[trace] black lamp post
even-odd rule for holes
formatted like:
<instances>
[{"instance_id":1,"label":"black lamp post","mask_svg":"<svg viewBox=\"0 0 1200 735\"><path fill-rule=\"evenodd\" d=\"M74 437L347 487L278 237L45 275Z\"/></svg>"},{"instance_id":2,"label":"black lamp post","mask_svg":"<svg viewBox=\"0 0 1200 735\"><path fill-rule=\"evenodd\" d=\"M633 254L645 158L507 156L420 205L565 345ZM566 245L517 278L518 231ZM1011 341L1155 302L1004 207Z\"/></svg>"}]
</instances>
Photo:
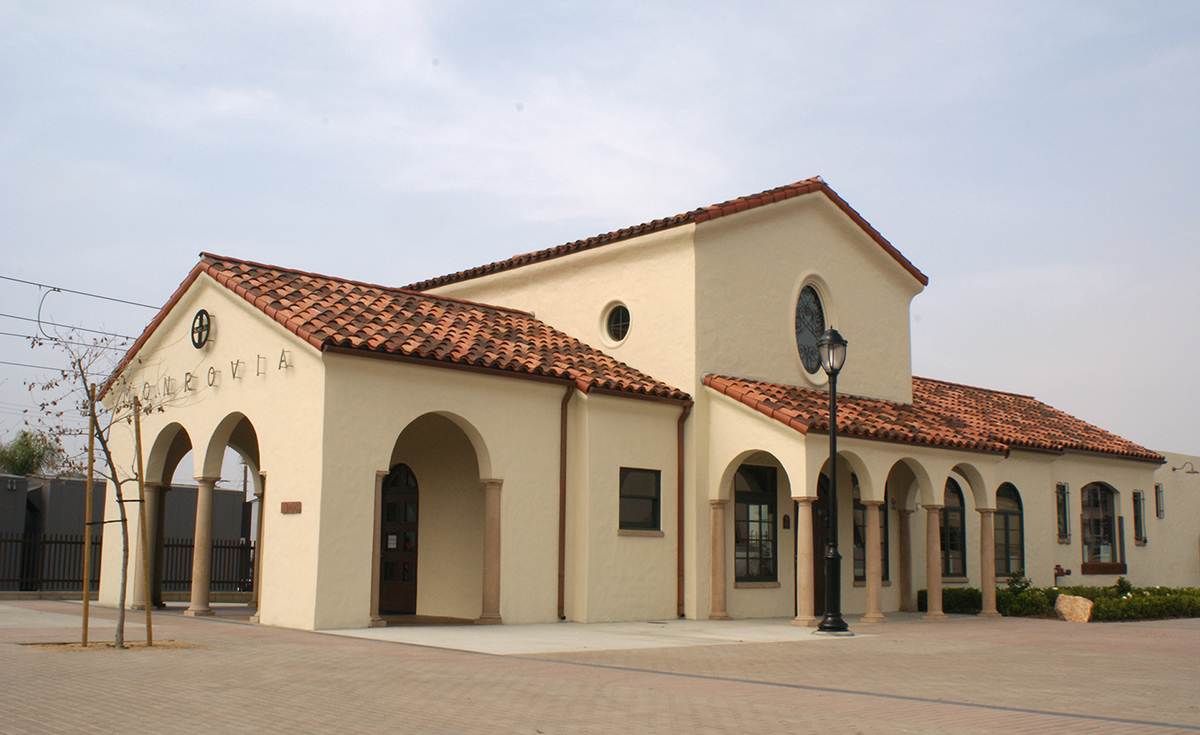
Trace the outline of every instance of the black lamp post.
<instances>
[{"instance_id":1,"label":"black lamp post","mask_svg":"<svg viewBox=\"0 0 1200 735\"><path fill-rule=\"evenodd\" d=\"M818 632L834 634L849 634L848 626L842 617L840 607L841 599L840 582L841 557L838 551L837 480L837 429L836 380L845 360L847 343L835 329L829 328L816 340L822 367L829 377L829 408L829 445L830 449L829 468L829 492L828 499L829 539L826 546L825 557L826 562L825 613L817 628Z\"/></svg>"}]
</instances>

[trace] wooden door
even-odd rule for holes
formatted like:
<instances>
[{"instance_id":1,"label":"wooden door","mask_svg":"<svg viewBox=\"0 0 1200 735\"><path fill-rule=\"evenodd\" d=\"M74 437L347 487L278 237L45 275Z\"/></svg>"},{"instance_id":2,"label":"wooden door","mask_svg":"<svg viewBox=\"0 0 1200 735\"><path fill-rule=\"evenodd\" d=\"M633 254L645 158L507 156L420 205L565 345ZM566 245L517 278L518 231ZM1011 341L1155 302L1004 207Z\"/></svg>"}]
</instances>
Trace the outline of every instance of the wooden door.
<instances>
[{"instance_id":1,"label":"wooden door","mask_svg":"<svg viewBox=\"0 0 1200 735\"><path fill-rule=\"evenodd\" d=\"M416 613L418 544L419 494L416 478L405 464L395 466L383 483L382 496L379 609L381 613L412 614Z\"/></svg>"}]
</instances>

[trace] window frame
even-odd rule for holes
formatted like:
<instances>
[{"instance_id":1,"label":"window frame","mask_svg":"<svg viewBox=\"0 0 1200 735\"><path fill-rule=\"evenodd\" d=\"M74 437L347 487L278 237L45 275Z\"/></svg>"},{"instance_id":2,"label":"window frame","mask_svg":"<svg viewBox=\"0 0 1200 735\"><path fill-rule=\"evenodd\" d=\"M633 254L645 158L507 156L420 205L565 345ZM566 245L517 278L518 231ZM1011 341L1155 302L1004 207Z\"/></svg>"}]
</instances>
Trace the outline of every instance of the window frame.
<instances>
[{"instance_id":1,"label":"window frame","mask_svg":"<svg viewBox=\"0 0 1200 735\"><path fill-rule=\"evenodd\" d=\"M1133 491L1132 496L1135 544L1139 546L1145 546L1148 540L1146 532L1145 515L1145 500L1143 491Z\"/></svg>"},{"instance_id":2,"label":"window frame","mask_svg":"<svg viewBox=\"0 0 1200 735\"><path fill-rule=\"evenodd\" d=\"M942 574L944 578L966 578L968 561L966 535L965 498L960 485L954 478L948 478L943 492L943 506L940 511L941 519L940 547L941 551ZM958 500L958 506L950 506L945 499L953 492ZM951 548L954 534L958 536L958 549ZM953 569L955 560L959 562L961 569ZM956 552L961 556L957 559L952 555Z\"/></svg>"},{"instance_id":3,"label":"window frame","mask_svg":"<svg viewBox=\"0 0 1200 735\"><path fill-rule=\"evenodd\" d=\"M1084 486L1081 496L1081 574L1124 574L1128 571L1124 558L1122 520L1118 513L1119 495L1117 491L1104 483L1095 482ZM1103 546L1109 546L1108 559L1104 559Z\"/></svg>"},{"instance_id":4,"label":"window frame","mask_svg":"<svg viewBox=\"0 0 1200 735\"><path fill-rule=\"evenodd\" d=\"M780 556L779 551L778 472L774 466L743 464L738 468L734 478L734 539L733 550L735 583L777 583L779 579ZM751 526L757 526L759 544L751 544ZM760 573L756 575L749 574L750 561L757 561ZM739 490L739 481L747 487L751 487L751 480L760 490ZM761 514L763 506L769 508L768 519L762 520ZM771 569L766 573L762 573L763 561L769 561ZM745 561L746 572L739 574L739 561ZM751 519L751 507L756 507L758 518ZM741 506L746 506L745 519L741 517ZM765 554L763 540L767 542Z\"/></svg>"},{"instance_id":5,"label":"window frame","mask_svg":"<svg viewBox=\"0 0 1200 735\"><path fill-rule=\"evenodd\" d=\"M621 467L619 476L618 527L620 531L661 531L661 492L662 488L661 477L662 471L648 468ZM647 522L626 520L627 502L640 501L651 501L651 520ZM653 495L627 493L627 479L639 475L646 477L652 477L654 486Z\"/></svg>"},{"instance_id":6,"label":"window frame","mask_svg":"<svg viewBox=\"0 0 1200 735\"><path fill-rule=\"evenodd\" d=\"M1071 538L1069 521L1070 517L1069 506L1069 487L1067 483L1057 483L1056 490L1056 502L1058 543L1070 543Z\"/></svg>"},{"instance_id":7,"label":"window frame","mask_svg":"<svg viewBox=\"0 0 1200 735\"><path fill-rule=\"evenodd\" d=\"M825 330L828 323L827 310L819 288L811 282L802 286L797 297L794 314L794 328L797 352L802 368L807 376L814 379L822 374L819 352L816 343ZM807 291L812 293L811 300L806 295ZM811 344L808 343L811 335ZM802 335L805 339L801 342Z\"/></svg>"},{"instance_id":8,"label":"window frame","mask_svg":"<svg viewBox=\"0 0 1200 735\"><path fill-rule=\"evenodd\" d=\"M603 322L604 336L614 345L622 344L628 336L631 328L631 316L629 308L624 303L616 302L609 306L604 315Z\"/></svg>"},{"instance_id":9,"label":"window frame","mask_svg":"<svg viewBox=\"0 0 1200 735\"><path fill-rule=\"evenodd\" d=\"M997 499L993 522L994 534L994 555L995 573L997 578L1007 576L1011 573L1025 568L1024 543L1025 533L1023 519L1023 503L1018 489L1011 483L1005 482L997 490ZM1017 504L1017 510L1000 508L1001 493L1010 488L1013 496L1009 498ZM1014 518L1019 536L1017 547L1017 563L1015 567L1011 562L1013 556L1012 552L1013 522Z\"/></svg>"}]
</instances>

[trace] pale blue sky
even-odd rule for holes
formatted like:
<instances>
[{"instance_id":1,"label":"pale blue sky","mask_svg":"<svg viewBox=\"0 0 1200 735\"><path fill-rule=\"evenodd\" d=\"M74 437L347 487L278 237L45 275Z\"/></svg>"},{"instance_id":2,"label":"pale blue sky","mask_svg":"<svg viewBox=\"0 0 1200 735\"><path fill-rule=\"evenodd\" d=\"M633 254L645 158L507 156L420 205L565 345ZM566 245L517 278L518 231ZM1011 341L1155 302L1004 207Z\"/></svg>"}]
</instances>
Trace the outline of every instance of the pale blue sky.
<instances>
[{"instance_id":1,"label":"pale blue sky","mask_svg":"<svg viewBox=\"0 0 1200 735\"><path fill-rule=\"evenodd\" d=\"M0 2L0 274L162 305L203 250L396 286L653 219L820 174L931 279L913 308L913 361L916 374L1025 393L1152 448L1198 454L1200 270L1200 4L1188 2L917 3L571 3L393 2ZM137 334L153 312L54 293L45 308L60 322ZM0 366L0 435L15 431L33 370ZM35 316L38 289L0 281L0 314ZM0 334L0 360L59 365L59 355ZM0 332L29 333L30 323L0 317Z\"/></svg>"}]
</instances>

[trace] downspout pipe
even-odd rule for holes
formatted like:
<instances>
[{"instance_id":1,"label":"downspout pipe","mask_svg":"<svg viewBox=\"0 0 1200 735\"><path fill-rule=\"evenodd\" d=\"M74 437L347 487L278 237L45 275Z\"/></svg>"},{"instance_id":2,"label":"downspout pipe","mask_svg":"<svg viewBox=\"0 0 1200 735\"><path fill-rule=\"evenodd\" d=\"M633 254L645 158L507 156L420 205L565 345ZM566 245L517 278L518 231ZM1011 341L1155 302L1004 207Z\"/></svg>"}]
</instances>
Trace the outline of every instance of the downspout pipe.
<instances>
[{"instance_id":1,"label":"downspout pipe","mask_svg":"<svg viewBox=\"0 0 1200 735\"><path fill-rule=\"evenodd\" d=\"M560 406L560 455L559 500L558 563L557 615L559 620L565 620L566 523L567 519L566 501L567 497L568 420L568 405L577 388L573 384L568 386Z\"/></svg>"},{"instance_id":2,"label":"downspout pipe","mask_svg":"<svg viewBox=\"0 0 1200 735\"><path fill-rule=\"evenodd\" d=\"M684 597L685 564L684 557L684 539L685 523L684 518L685 496L685 445L684 441L685 431L685 423L692 409L693 404L689 402L683 405L681 413L677 423L677 616L681 618L685 616Z\"/></svg>"}]
</instances>

